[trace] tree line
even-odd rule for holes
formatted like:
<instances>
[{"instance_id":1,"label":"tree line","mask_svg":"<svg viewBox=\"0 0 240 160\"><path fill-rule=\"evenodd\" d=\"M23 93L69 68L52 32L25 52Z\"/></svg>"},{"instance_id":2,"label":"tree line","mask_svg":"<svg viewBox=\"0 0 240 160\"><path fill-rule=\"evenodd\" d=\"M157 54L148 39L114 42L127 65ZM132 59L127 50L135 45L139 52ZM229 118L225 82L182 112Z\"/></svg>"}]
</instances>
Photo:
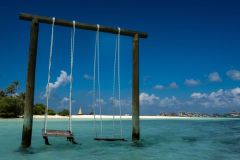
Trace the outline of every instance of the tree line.
<instances>
[{"instance_id":1,"label":"tree line","mask_svg":"<svg viewBox=\"0 0 240 160\"><path fill-rule=\"evenodd\" d=\"M25 99L25 94L24 92L20 93L18 93L19 87L19 83L18 81L14 81L5 89L0 89L0 117L3 118L17 118L23 116L24 107ZM33 110L33 114L36 115L44 115L45 113L46 105L42 104L35 104ZM56 114L60 115L65 116L69 115L69 111L66 109L61 110L60 112L56 113L53 109L49 108L48 110L48 114L51 115L56 115Z\"/></svg>"}]
</instances>

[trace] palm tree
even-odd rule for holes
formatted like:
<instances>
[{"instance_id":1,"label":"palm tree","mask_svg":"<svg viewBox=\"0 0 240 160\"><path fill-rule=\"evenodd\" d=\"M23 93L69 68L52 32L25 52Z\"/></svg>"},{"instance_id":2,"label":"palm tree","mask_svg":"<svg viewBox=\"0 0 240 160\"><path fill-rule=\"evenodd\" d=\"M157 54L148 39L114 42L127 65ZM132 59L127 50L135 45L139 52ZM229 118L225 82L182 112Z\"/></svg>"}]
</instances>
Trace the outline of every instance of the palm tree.
<instances>
[{"instance_id":1,"label":"palm tree","mask_svg":"<svg viewBox=\"0 0 240 160\"><path fill-rule=\"evenodd\" d=\"M19 88L19 81L14 81L13 84L16 90L16 92Z\"/></svg>"},{"instance_id":2,"label":"palm tree","mask_svg":"<svg viewBox=\"0 0 240 160\"><path fill-rule=\"evenodd\" d=\"M25 100L25 93L23 92L21 93L19 93L18 97L23 100Z\"/></svg>"},{"instance_id":3,"label":"palm tree","mask_svg":"<svg viewBox=\"0 0 240 160\"><path fill-rule=\"evenodd\" d=\"M6 94L8 95L12 95L16 93L15 92L16 90L14 85L12 84L8 86L6 90Z\"/></svg>"},{"instance_id":4,"label":"palm tree","mask_svg":"<svg viewBox=\"0 0 240 160\"><path fill-rule=\"evenodd\" d=\"M4 91L0 89L0 97L5 97L5 92Z\"/></svg>"},{"instance_id":5,"label":"palm tree","mask_svg":"<svg viewBox=\"0 0 240 160\"><path fill-rule=\"evenodd\" d=\"M6 90L6 94L10 95L14 95L19 87L19 82L18 81L14 81L13 83L8 86Z\"/></svg>"}]
</instances>

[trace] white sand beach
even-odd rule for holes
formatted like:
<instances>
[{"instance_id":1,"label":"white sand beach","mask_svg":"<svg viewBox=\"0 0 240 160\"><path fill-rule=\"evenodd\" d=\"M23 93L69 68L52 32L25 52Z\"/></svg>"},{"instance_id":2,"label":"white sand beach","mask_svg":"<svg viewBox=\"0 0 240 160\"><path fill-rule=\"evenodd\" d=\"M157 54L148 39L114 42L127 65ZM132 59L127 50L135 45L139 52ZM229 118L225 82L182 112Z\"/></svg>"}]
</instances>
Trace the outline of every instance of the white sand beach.
<instances>
[{"instance_id":1,"label":"white sand beach","mask_svg":"<svg viewBox=\"0 0 240 160\"><path fill-rule=\"evenodd\" d=\"M145 116L140 116L140 119L171 119L215 119L217 118L211 117L187 117L171 116L147 116L143 115ZM72 119L94 120L94 116L92 115L72 115ZM48 118L51 119L66 119L70 118L68 116L52 115L48 115ZM111 115L102 115L102 117L99 116L101 115L96 115L95 118L98 119L102 118L103 119L107 120L109 119L113 119L113 116ZM129 120L127 119L132 119L132 116L128 115L124 115L120 118L124 119ZM34 115L34 118L37 119L43 119L44 117L44 115ZM119 119L120 117L118 114L116 117L115 115L115 119Z\"/></svg>"}]
</instances>

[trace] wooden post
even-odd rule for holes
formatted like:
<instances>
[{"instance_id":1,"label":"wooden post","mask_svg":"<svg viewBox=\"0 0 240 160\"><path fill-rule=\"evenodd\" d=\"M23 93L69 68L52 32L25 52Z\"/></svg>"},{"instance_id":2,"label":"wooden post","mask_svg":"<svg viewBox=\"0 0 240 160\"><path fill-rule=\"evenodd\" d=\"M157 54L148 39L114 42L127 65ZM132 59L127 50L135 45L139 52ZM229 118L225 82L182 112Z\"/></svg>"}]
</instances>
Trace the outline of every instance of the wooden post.
<instances>
[{"instance_id":1,"label":"wooden post","mask_svg":"<svg viewBox=\"0 0 240 160\"><path fill-rule=\"evenodd\" d=\"M37 20L35 19L33 19L31 24L30 43L29 51L28 68L27 72L26 91L26 96L24 110L24 118L22 136L22 140L21 147L23 148L27 148L31 146L32 130L33 112L34 98L35 78L35 74L36 62L37 52L38 36L39 24Z\"/></svg>"},{"instance_id":2,"label":"wooden post","mask_svg":"<svg viewBox=\"0 0 240 160\"><path fill-rule=\"evenodd\" d=\"M133 63L132 80L132 141L135 142L139 140L140 139L139 114L139 35L137 34L135 34L133 38L133 58L132 56Z\"/></svg>"}]
</instances>

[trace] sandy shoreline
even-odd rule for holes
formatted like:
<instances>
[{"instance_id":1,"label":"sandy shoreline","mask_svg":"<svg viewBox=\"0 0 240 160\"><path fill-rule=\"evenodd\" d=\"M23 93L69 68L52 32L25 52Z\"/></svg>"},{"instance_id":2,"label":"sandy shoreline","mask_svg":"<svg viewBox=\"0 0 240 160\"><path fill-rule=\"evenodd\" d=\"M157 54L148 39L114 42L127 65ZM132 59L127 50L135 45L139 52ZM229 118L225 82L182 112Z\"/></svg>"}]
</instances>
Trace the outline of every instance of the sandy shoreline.
<instances>
[{"instance_id":1,"label":"sandy shoreline","mask_svg":"<svg viewBox=\"0 0 240 160\"><path fill-rule=\"evenodd\" d=\"M171 116L140 116L140 119L171 119L202 119L232 119L230 118L224 118L218 117L220 118L210 117L187 117ZM94 118L94 116L92 115L72 115L72 119L80 119L93 120ZM51 116L53 115L48 115L48 118L51 119L67 119L70 117L66 116L61 116L57 115ZM113 119L113 116L111 115L102 115L102 119ZM43 119L44 117L44 115L34 115L34 118L37 119ZM132 116L127 116L125 115L121 117L123 119L129 120L127 119L132 119ZM96 115L95 117L96 119L100 119L100 115ZM115 116L115 119L119 119L120 117L121 116ZM236 119L235 117L234 119Z\"/></svg>"}]
</instances>

